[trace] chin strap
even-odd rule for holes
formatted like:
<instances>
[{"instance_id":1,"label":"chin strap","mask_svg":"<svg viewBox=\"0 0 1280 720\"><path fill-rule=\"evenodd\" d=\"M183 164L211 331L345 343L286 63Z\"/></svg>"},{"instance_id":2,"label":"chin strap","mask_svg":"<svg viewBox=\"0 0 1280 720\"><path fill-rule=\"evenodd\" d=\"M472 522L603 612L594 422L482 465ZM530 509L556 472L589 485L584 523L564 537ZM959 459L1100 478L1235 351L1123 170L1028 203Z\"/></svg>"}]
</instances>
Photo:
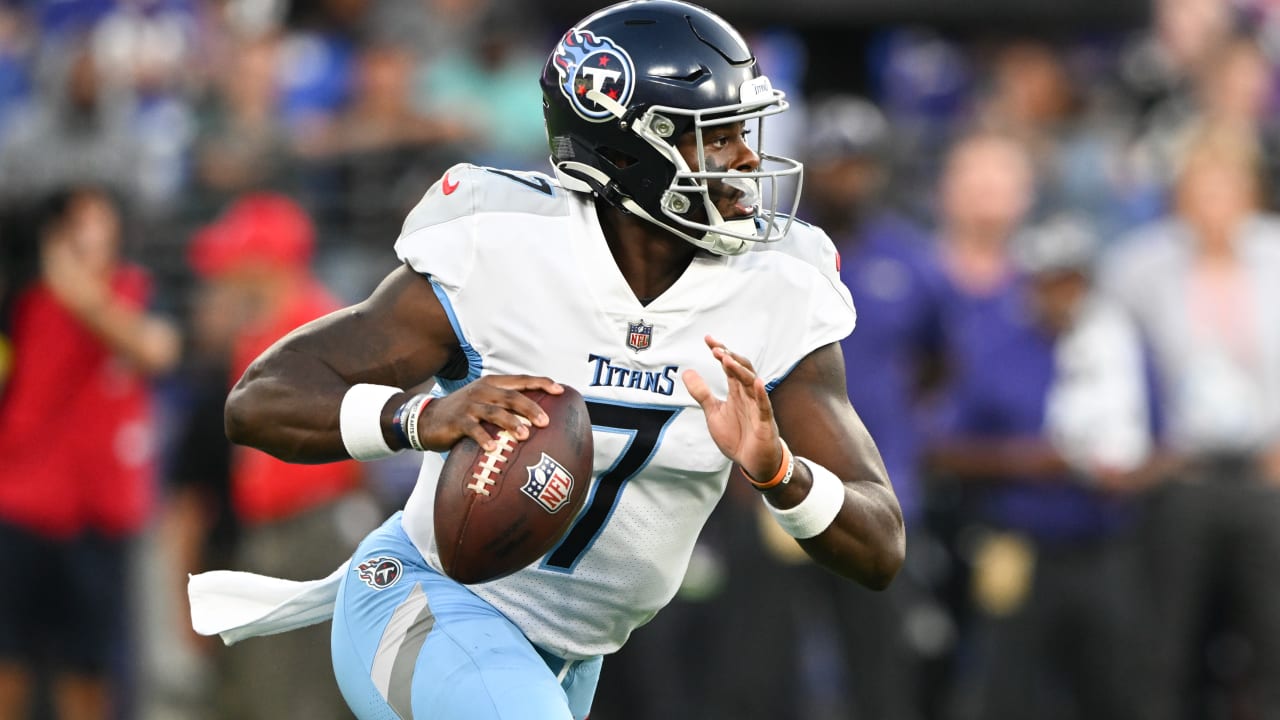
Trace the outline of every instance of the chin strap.
<instances>
[{"instance_id":1,"label":"chin strap","mask_svg":"<svg viewBox=\"0 0 1280 720\"><path fill-rule=\"evenodd\" d=\"M720 234L715 232L707 232L700 236L694 236L677 226L669 223L662 222L652 216L633 200L629 198L624 198L623 205L625 209L663 228L696 246L717 255L731 256L740 254L748 250L749 244L745 239ZM753 223L752 219L746 218L737 222ZM724 224L731 227L731 223Z\"/></svg>"},{"instance_id":2,"label":"chin strap","mask_svg":"<svg viewBox=\"0 0 1280 720\"><path fill-rule=\"evenodd\" d=\"M553 157L553 170L561 185L568 190L598 195L613 206L628 212L633 212L628 205L628 199L608 176L586 164L570 161L556 162Z\"/></svg>"}]
</instances>

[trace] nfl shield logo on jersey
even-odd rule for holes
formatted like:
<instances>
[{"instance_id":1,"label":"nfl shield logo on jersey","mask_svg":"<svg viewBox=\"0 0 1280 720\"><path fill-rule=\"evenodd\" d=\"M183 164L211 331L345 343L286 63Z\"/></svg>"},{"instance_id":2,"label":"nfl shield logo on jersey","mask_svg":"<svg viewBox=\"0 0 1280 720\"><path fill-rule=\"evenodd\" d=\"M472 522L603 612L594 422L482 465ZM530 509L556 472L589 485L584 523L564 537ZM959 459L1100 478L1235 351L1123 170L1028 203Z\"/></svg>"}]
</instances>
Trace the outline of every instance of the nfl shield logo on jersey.
<instances>
[{"instance_id":1,"label":"nfl shield logo on jersey","mask_svg":"<svg viewBox=\"0 0 1280 720\"><path fill-rule=\"evenodd\" d=\"M534 500L550 513L555 513L569 501L574 478L561 464L544 452L539 463L527 467L528 478L521 491Z\"/></svg>"},{"instance_id":2,"label":"nfl shield logo on jersey","mask_svg":"<svg viewBox=\"0 0 1280 720\"><path fill-rule=\"evenodd\" d=\"M359 578L367 585L376 590L381 590L391 587L398 581L402 574L402 566L399 560L393 557L380 556L366 560L357 566L356 571Z\"/></svg>"},{"instance_id":3,"label":"nfl shield logo on jersey","mask_svg":"<svg viewBox=\"0 0 1280 720\"><path fill-rule=\"evenodd\" d=\"M652 338L653 324L646 324L641 319L638 323L628 323L628 331L627 346L636 352L646 349L650 346Z\"/></svg>"}]
</instances>

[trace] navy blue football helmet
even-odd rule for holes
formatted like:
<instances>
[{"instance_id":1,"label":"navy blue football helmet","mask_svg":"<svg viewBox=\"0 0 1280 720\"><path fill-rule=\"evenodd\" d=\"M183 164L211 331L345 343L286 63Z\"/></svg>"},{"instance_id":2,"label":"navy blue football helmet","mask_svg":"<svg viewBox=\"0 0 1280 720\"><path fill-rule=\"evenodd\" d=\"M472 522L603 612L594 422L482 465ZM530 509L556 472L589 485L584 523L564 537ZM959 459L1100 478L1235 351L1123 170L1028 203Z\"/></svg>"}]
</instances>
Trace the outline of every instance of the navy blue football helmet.
<instances>
[{"instance_id":1,"label":"navy blue football helmet","mask_svg":"<svg viewBox=\"0 0 1280 720\"><path fill-rule=\"evenodd\" d=\"M545 64L541 80L545 119L554 170L561 183L570 190L593 193L713 253L730 255L744 252L752 243L778 240L787 233L799 196L802 167L798 161L763 153L763 118L787 110L784 92L773 88L739 33L721 18L698 6L675 0L635 0L607 7L582 20L565 34ZM754 122L759 170L707 170L703 134L707 127L738 122ZM725 220L715 206L709 183L724 183L739 190L756 211L753 216ZM673 143L692 130L698 145L699 167L690 168ZM780 179L794 177L796 186L788 213L777 214ZM761 185L767 181L769 202L761 208ZM706 214L695 212L699 202Z\"/></svg>"}]
</instances>

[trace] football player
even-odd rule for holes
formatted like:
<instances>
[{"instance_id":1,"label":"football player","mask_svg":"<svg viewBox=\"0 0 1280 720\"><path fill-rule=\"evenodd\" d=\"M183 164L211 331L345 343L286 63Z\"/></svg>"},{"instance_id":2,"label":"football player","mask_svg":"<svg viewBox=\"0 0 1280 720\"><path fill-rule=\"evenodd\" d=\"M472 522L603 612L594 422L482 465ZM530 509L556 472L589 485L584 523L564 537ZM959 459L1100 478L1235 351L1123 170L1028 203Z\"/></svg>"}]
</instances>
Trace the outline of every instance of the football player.
<instances>
[{"instance_id":1,"label":"football player","mask_svg":"<svg viewBox=\"0 0 1280 720\"><path fill-rule=\"evenodd\" d=\"M875 445L847 399L839 341L854 328L855 312L828 236L775 207L782 196L798 197L800 163L764 154L764 118L786 110L785 94L771 87L738 31L703 8L672 0L651 0L613 5L582 20L561 38L540 79L554 176L459 164L447 171L409 215L395 249L403 263L364 302L296 330L254 362L228 398L226 424L231 439L296 462L378 459L409 448L426 451L421 475L407 506L362 542L348 567L329 578L336 597L309 587L306 602L333 607L332 652L338 684L360 718L585 718L604 656L615 651L675 595L700 530L738 464L780 524L817 562L873 588L885 588L904 561L904 522ZM484 421L526 438L522 415L541 428L548 419L520 390L562 392L561 381L585 395L594 431L595 475L586 506L558 545L538 562L502 579L467 587L442 574L433 538L432 506L442 453L468 435L491 449ZM228 639L287 628L277 613L223 635ZM193 590L197 626L210 603L198 580ZM406 391L433 379L434 393L423 398Z\"/></svg>"}]
</instances>

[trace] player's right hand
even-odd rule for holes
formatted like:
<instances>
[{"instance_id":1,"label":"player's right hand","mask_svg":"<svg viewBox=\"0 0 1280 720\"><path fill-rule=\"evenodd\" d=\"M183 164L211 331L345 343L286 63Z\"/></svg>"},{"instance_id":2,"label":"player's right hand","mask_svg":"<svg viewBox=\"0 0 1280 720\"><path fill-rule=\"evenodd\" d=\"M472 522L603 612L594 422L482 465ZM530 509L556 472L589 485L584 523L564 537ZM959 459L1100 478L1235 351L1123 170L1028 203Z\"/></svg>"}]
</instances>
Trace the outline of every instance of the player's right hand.
<instances>
[{"instance_id":1,"label":"player's right hand","mask_svg":"<svg viewBox=\"0 0 1280 720\"><path fill-rule=\"evenodd\" d=\"M563 387L548 377L524 375L489 375L481 377L449 395L432 401L423 411L418 429L419 438L426 450L447 451L464 437L470 437L487 451L494 449L497 439L481 424L486 422L512 433L519 441L528 438L527 421L537 427L545 427L550 420L540 406L521 391L538 390L555 395L563 393Z\"/></svg>"}]
</instances>

